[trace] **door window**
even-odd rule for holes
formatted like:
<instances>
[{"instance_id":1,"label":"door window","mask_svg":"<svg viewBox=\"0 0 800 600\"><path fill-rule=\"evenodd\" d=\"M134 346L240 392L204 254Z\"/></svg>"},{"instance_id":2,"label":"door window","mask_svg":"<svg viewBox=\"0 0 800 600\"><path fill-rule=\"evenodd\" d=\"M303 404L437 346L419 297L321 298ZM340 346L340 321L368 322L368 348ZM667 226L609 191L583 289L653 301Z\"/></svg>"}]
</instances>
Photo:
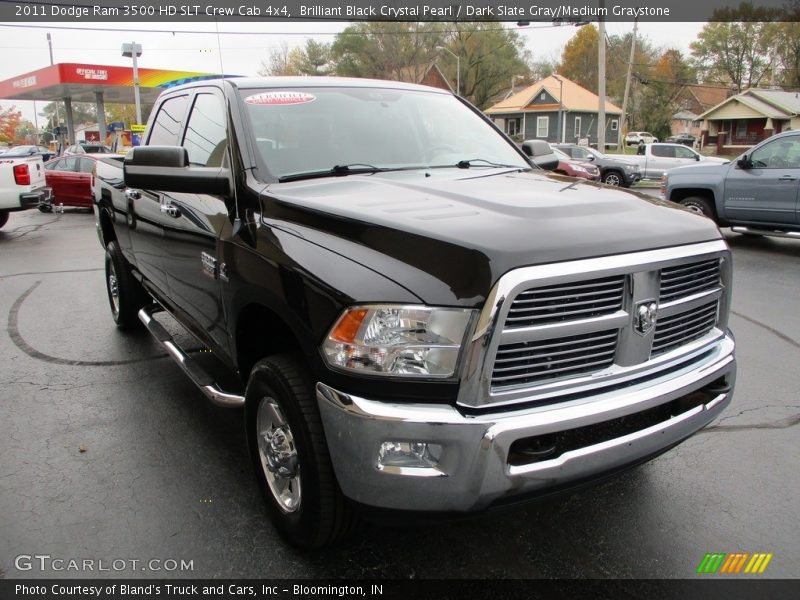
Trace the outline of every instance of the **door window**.
<instances>
[{"instance_id":1,"label":"door window","mask_svg":"<svg viewBox=\"0 0 800 600\"><path fill-rule=\"evenodd\" d=\"M188 96L178 96L167 99L161 106L154 122L153 123L148 141L148 145L169 145L173 146L178 144L178 138L188 103Z\"/></svg>"},{"instance_id":2,"label":"door window","mask_svg":"<svg viewBox=\"0 0 800 600\"><path fill-rule=\"evenodd\" d=\"M226 120L226 113L222 102L216 95L205 93L197 95L189 119L183 142L188 154L190 165L208 167L221 166L227 145Z\"/></svg>"},{"instance_id":3,"label":"door window","mask_svg":"<svg viewBox=\"0 0 800 600\"><path fill-rule=\"evenodd\" d=\"M92 173L94 168L94 161L90 159L85 158L81 158L79 162L79 168L78 170L82 173Z\"/></svg>"},{"instance_id":4,"label":"door window","mask_svg":"<svg viewBox=\"0 0 800 600\"><path fill-rule=\"evenodd\" d=\"M651 152L653 156L668 158L675 158L675 148L671 146L651 146Z\"/></svg>"},{"instance_id":5,"label":"door window","mask_svg":"<svg viewBox=\"0 0 800 600\"><path fill-rule=\"evenodd\" d=\"M674 150L676 158L687 159L695 159L696 155L691 149L684 147L675 147Z\"/></svg>"}]
</instances>

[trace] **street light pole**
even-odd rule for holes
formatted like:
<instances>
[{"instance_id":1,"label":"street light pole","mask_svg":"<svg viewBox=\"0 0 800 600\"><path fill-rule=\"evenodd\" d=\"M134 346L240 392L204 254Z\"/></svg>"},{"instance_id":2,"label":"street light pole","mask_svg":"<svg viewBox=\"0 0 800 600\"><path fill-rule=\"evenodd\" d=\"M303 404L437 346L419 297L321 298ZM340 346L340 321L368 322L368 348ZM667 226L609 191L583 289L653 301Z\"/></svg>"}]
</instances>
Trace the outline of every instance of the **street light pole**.
<instances>
[{"instance_id":1,"label":"street light pole","mask_svg":"<svg viewBox=\"0 0 800 600\"><path fill-rule=\"evenodd\" d=\"M436 48L439 50L444 50L456 59L457 63L457 84L456 95L461 97L460 74L460 57L456 54L447 48L443 46L437 46Z\"/></svg>"},{"instance_id":2,"label":"street light pole","mask_svg":"<svg viewBox=\"0 0 800 600\"><path fill-rule=\"evenodd\" d=\"M137 124L142 124L142 119L141 110L138 67L137 59L142 53L142 46L134 42L130 44L126 43L122 45L122 55L125 57L132 57L133 73L134 97Z\"/></svg>"}]
</instances>

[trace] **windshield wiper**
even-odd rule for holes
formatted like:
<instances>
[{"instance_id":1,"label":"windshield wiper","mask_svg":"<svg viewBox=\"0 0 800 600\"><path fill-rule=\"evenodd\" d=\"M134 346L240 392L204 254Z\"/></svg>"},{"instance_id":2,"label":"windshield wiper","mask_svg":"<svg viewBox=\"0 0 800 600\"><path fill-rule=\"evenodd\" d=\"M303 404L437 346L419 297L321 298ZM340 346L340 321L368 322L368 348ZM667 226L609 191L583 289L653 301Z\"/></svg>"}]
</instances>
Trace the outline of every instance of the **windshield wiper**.
<instances>
[{"instance_id":1,"label":"windshield wiper","mask_svg":"<svg viewBox=\"0 0 800 600\"><path fill-rule=\"evenodd\" d=\"M528 168L517 165L504 164L500 163L496 163L484 158L475 158L458 161L455 166L461 169L467 169L473 166L481 166L501 168L516 168L522 170L528 170ZM484 163L479 165L472 165L477 162L478 163Z\"/></svg>"},{"instance_id":2,"label":"windshield wiper","mask_svg":"<svg viewBox=\"0 0 800 600\"><path fill-rule=\"evenodd\" d=\"M357 174L365 174L383 172L393 170L362 163L352 163L345 165L334 165L332 168L324 170L295 173L279 177L278 182L286 182L306 179L321 178L335 176L343 176Z\"/></svg>"}]
</instances>

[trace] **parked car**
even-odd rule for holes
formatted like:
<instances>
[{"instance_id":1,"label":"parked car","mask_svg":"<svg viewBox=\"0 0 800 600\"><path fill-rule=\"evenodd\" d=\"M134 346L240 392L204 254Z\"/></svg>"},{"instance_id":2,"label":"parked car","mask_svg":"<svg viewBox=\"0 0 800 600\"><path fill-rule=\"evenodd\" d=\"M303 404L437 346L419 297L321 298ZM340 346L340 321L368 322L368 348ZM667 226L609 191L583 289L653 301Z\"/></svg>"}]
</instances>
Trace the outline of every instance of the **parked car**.
<instances>
[{"instance_id":1,"label":"parked car","mask_svg":"<svg viewBox=\"0 0 800 600\"><path fill-rule=\"evenodd\" d=\"M601 182L614 186L629 187L641 179L640 167L624 158L617 158L604 154L593 148L571 144L557 144L553 146L576 160L590 161L600 169Z\"/></svg>"},{"instance_id":2,"label":"parked car","mask_svg":"<svg viewBox=\"0 0 800 600\"><path fill-rule=\"evenodd\" d=\"M21 156L0 155L0 229L6 224L11 212L31 209L47 201L52 191L46 184L44 170L41 158L38 154L30 155L26 154Z\"/></svg>"},{"instance_id":3,"label":"parked car","mask_svg":"<svg viewBox=\"0 0 800 600\"><path fill-rule=\"evenodd\" d=\"M695 136L685 133L673 135L666 138L665 142L670 143L675 143L684 145L692 147L696 144L697 140Z\"/></svg>"},{"instance_id":4,"label":"parked car","mask_svg":"<svg viewBox=\"0 0 800 600\"><path fill-rule=\"evenodd\" d=\"M800 178L800 131L795 130L778 134L769 138L743 154L736 160L723 164L701 164L697 166L676 168L667 171L662 181L662 188L665 198L711 218L720 226L728 226L740 233L800 238L800 213L798 209L798 182Z\"/></svg>"},{"instance_id":5,"label":"parked car","mask_svg":"<svg viewBox=\"0 0 800 600\"><path fill-rule=\"evenodd\" d=\"M43 212L50 212L53 205L84 208L91 208L95 197L94 186L97 164L100 157L113 157L119 160L123 157L113 155L79 155L63 156L44 164L47 185L52 189L52 195L49 202L40 204L39 209Z\"/></svg>"},{"instance_id":6,"label":"parked car","mask_svg":"<svg viewBox=\"0 0 800 600\"><path fill-rule=\"evenodd\" d=\"M729 161L725 158L703 155L693 149L680 144L661 143L639 145L636 156L629 156L625 159L638 165L642 174L643 179L654 180L659 180L668 169L702 162L722 164Z\"/></svg>"},{"instance_id":7,"label":"parked car","mask_svg":"<svg viewBox=\"0 0 800 600\"><path fill-rule=\"evenodd\" d=\"M42 157L42 160L46 162L55 156L55 152L43 146L31 145L19 145L7 149L3 154L4 157L17 157L38 155Z\"/></svg>"},{"instance_id":8,"label":"parked car","mask_svg":"<svg viewBox=\"0 0 800 600\"><path fill-rule=\"evenodd\" d=\"M626 145L636 145L650 143L655 143L659 141L657 137L650 133L639 131L634 132L630 132L625 136L624 140Z\"/></svg>"},{"instance_id":9,"label":"parked car","mask_svg":"<svg viewBox=\"0 0 800 600\"><path fill-rule=\"evenodd\" d=\"M82 142L77 144L69 146L64 150L63 155L67 156L70 155L97 154L112 154L112 150L106 146L99 143L86 142Z\"/></svg>"},{"instance_id":10,"label":"parked car","mask_svg":"<svg viewBox=\"0 0 800 600\"><path fill-rule=\"evenodd\" d=\"M681 209L604 186L571 184L538 168L476 108L442 89L396 82L346 78L273 78L208 80L166 89L155 103L144 142L124 156L125 204L95 203L97 230L105 257L106 292L113 321L120 330L144 326L212 403L242 410L249 456L277 531L298 547L319 547L339 540L355 525L360 507L447 514L480 511L584 485L660 455L718 418L733 397L736 345L728 330L731 277L730 253L716 225ZM198 356L187 353L172 334L183 326L210 352ZM528 145L535 159L556 167L554 152L540 139ZM202 362L215 357L237 382L220 380ZM700 283L685 274L704 273ZM152 368L177 368L160 362Z\"/></svg>"},{"instance_id":11,"label":"parked car","mask_svg":"<svg viewBox=\"0 0 800 600\"><path fill-rule=\"evenodd\" d=\"M553 151L559 159L558 165L554 170L554 172L574 177L586 179L593 181L600 181L600 171L598 167L594 165L589 161L583 160L575 160L560 150L554 148Z\"/></svg>"}]
</instances>

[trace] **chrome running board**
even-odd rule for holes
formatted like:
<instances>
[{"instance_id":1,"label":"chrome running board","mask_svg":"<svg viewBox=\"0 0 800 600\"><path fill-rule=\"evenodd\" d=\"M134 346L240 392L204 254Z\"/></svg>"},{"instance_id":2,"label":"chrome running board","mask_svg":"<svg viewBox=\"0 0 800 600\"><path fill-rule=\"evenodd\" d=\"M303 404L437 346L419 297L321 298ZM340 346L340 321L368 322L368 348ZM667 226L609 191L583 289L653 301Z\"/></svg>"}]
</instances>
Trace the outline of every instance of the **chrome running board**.
<instances>
[{"instance_id":1,"label":"chrome running board","mask_svg":"<svg viewBox=\"0 0 800 600\"><path fill-rule=\"evenodd\" d=\"M760 235L796 239L800 239L800 232L792 231L769 230L757 229L749 227L739 226L731 227L731 231L743 234Z\"/></svg>"},{"instance_id":2,"label":"chrome running board","mask_svg":"<svg viewBox=\"0 0 800 600\"><path fill-rule=\"evenodd\" d=\"M178 346L164 327L153 318L154 314L163 310L159 305L154 304L141 309L138 313L139 318L154 338L164 347L171 358L173 358L194 383L216 405L227 408L244 406L245 400L244 396L224 392L207 372L203 369L201 365Z\"/></svg>"}]
</instances>

